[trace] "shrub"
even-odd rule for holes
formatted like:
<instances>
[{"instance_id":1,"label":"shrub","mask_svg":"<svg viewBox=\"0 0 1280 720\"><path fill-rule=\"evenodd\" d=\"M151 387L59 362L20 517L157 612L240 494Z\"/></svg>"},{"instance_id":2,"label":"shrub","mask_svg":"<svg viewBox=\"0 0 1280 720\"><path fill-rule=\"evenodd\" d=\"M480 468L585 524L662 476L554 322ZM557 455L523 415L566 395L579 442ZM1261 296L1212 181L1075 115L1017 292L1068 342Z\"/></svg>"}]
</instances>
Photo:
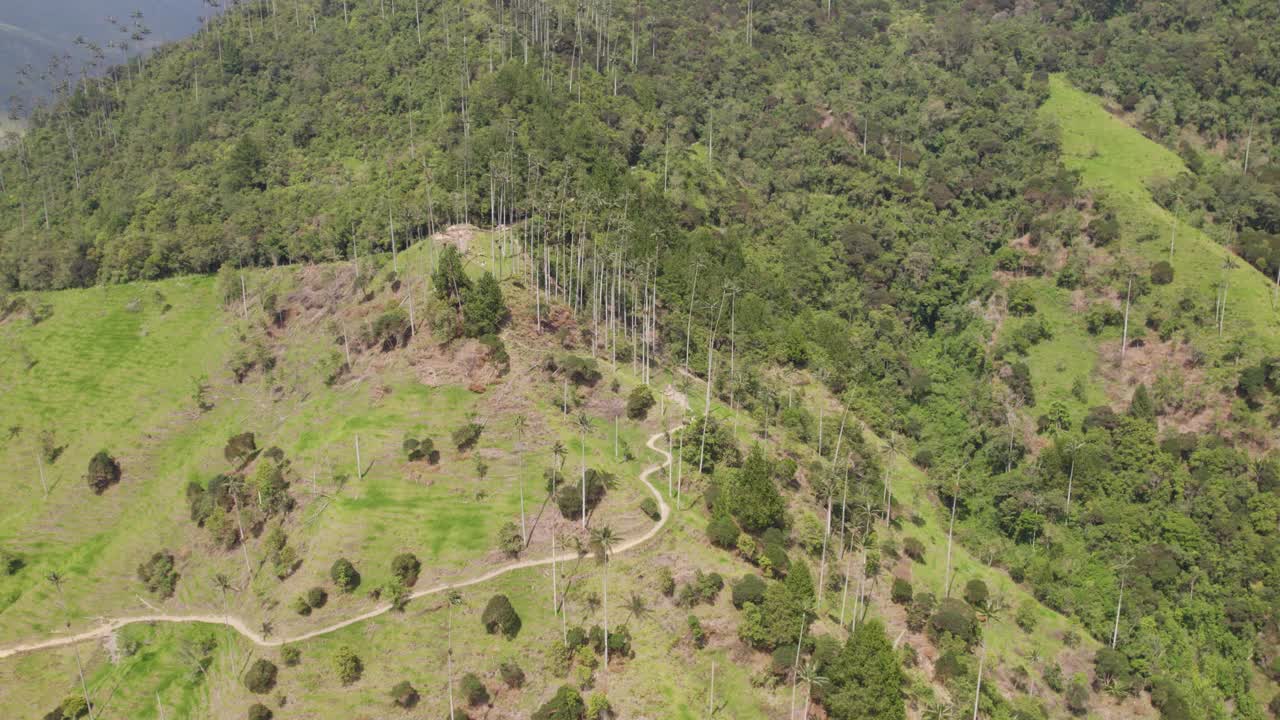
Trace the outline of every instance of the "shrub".
<instances>
[{"instance_id":1,"label":"shrub","mask_svg":"<svg viewBox=\"0 0 1280 720\"><path fill-rule=\"evenodd\" d=\"M660 566L658 570L658 586L659 590L663 596L670 597L674 594L675 588L675 581L671 569L667 566Z\"/></svg>"},{"instance_id":2,"label":"shrub","mask_svg":"<svg viewBox=\"0 0 1280 720\"><path fill-rule=\"evenodd\" d=\"M790 643L784 643L775 648L770 657L770 669L773 674L781 676L790 674L795 666L796 656L796 643L792 642Z\"/></svg>"},{"instance_id":3,"label":"shrub","mask_svg":"<svg viewBox=\"0 0 1280 720\"><path fill-rule=\"evenodd\" d=\"M965 586L964 595L965 600L971 605L976 608L983 608L986 604L989 598L989 592L985 583L980 579L975 578L968 581Z\"/></svg>"},{"instance_id":4,"label":"shrub","mask_svg":"<svg viewBox=\"0 0 1280 720\"><path fill-rule=\"evenodd\" d=\"M1114 215L1108 212L1101 216L1091 220L1086 229L1086 233L1097 246L1105 246L1118 238L1120 234L1119 224Z\"/></svg>"},{"instance_id":5,"label":"shrub","mask_svg":"<svg viewBox=\"0 0 1280 720\"><path fill-rule=\"evenodd\" d=\"M561 686L554 695L533 714L532 720L582 720L585 710L585 705L579 692L568 686Z\"/></svg>"},{"instance_id":6,"label":"shrub","mask_svg":"<svg viewBox=\"0 0 1280 720\"><path fill-rule=\"evenodd\" d=\"M46 716L46 720L56 719L67 720L75 720L88 714L89 709L82 695L74 695L66 698L60 704L53 712Z\"/></svg>"},{"instance_id":7,"label":"shrub","mask_svg":"<svg viewBox=\"0 0 1280 720\"><path fill-rule=\"evenodd\" d=\"M580 519L582 514L582 479L575 482L565 482L556 493L556 504L563 517L570 520ZM588 513L598 505L607 493L608 488L616 483L616 477L612 474L591 468L586 471L586 505Z\"/></svg>"},{"instance_id":8,"label":"shrub","mask_svg":"<svg viewBox=\"0 0 1280 720\"><path fill-rule=\"evenodd\" d=\"M1015 614L1015 621L1018 626L1026 632L1030 632L1034 630L1037 623L1037 613L1034 601L1027 600L1020 604Z\"/></svg>"},{"instance_id":9,"label":"shrub","mask_svg":"<svg viewBox=\"0 0 1280 720\"><path fill-rule=\"evenodd\" d=\"M334 656L334 666L339 680L346 686L359 680L363 673L363 665L361 660L350 647L345 645L338 648Z\"/></svg>"},{"instance_id":10,"label":"shrub","mask_svg":"<svg viewBox=\"0 0 1280 720\"><path fill-rule=\"evenodd\" d=\"M963 676L965 672L964 665L959 655L953 650L947 650L939 657L934 666L934 676L937 681L944 683L951 679Z\"/></svg>"},{"instance_id":11,"label":"shrub","mask_svg":"<svg viewBox=\"0 0 1280 720\"><path fill-rule=\"evenodd\" d=\"M499 337L494 334L486 334L478 337L478 342L488 350L488 358L494 366L498 368L500 375L505 375L509 369L510 363L510 357L505 345Z\"/></svg>"},{"instance_id":12,"label":"shrub","mask_svg":"<svg viewBox=\"0 0 1280 720\"><path fill-rule=\"evenodd\" d=\"M1151 282L1156 285L1166 285L1172 283L1174 276L1174 270L1171 264L1167 261L1161 260L1154 264L1151 269Z\"/></svg>"},{"instance_id":13,"label":"shrub","mask_svg":"<svg viewBox=\"0 0 1280 720\"><path fill-rule=\"evenodd\" d=\"M638 385L629 394L626 408L627 416L633 420L643 420L655 403L653 394L649 387L645 385Z\"/></svg>"},{"instance_id":14,"label":"shrub","mask_svg":"<svg viewBox=\"0 0 1280 720\"><path fill-rule=\"evenodd\" d=\"M406 344L411 334L409 319L407 311L399 307L393 307L383 312L368 326L363 336L364 344L369 347L380 347L384 352L394 349L398 346Z\"/></svg>"},{"instance_id":15,"label":"shrub","mask_svg":"<svg viewBox=\"0 0 1280 720\"><path fill-rule=\"evenodd\" d=\"M1068 710L1074 714L1079 715L1086 713L1088 709L1089 693L1084 680L1082 677L1077 677L1072 682L1065 694L1065 702Z\"/></svg>"},{"instance_id":16,"label":"shrub","mask_svg":"<svg viewBox=\"0 0 1280 720\"><path fill-rule=\"evenodd\" d=\"M304 616L309 616L312 611L311 605L310 607L305 596L298 596L291 605L292 609L298 614Z\"/></svg>"},{"instance_id":17,"label":"shrub","mask_svg":"<svg viewBox=\"0 0 1280 720\"><path fill-rule=\"evenodd\" d=\"M394 558L391 565L391 569L393 574L401 583L405 587L411 587L416 584L421 568L421 564L414 554L410 553L402 553Z\"/></svg>"},{"instance_id":18,"label":"shrub","mask_svg":"<svg viewBox=\"0 0 1280 720\"><path fill-rule=\"evenodd\" d=\"M174 556L167 552L157 552L145 563L138 566L137 573L149 591L160 598L170 598L173 594L179 577L174 568Z\"/></svg>"},{"instance_id":19,"label":"shrub","mask_svg":"<svg viewBox=\"0 0 1280 720\"><path fill-rule=\"evenodd\" d=\"M327 603L327 593L323 588L316 586L307 591L306 601L311 608L316 609L322 608Z\"/></svg>"},{"instance_id":20,"label":"shrub","mask_svg":"<svg viewBox=\"0 0 1280 720\"><path fill-rule=\"evenodd\" d=\"M419 695L415 688L407 680L400 682L393 686L390 692L395 705L406 709L414 707L417 703L419 699Z\"/></svg>"},{"instance_id":21,"label":"shrub","mask_svg":"<svg viewBox=\"0 0 1280 720\"><path fill-rule=\"evenodd\" d=\"M11 576L20 571L25 565L25 561L18 555L5 550L0 550L0 575Z\"/></svg>"},{"instance_id":22,"label":"shrub","mask_svg":"<svg viewBox=\"0 0 1280 720\"><path fill-rule=\"evenodd\" d=\"M300 649L295 646L289 645L282 648L281 654L284 664L289 667L297 666L300 663L301 655Z\"/></svg>"},{"instance_id":23,"label":"shrub","mask_svg":"<svg viewBox=\"0 0 1280 720\"><path fill-rule=\"evenodd\" d=\"M784 548L781 544L766 542L760 557L761 568L775 576L783 576L790 570L790 560Z\"/></svg>"},{"instance_id":24,"label":"shrub","mask_svg":"<svg viewBox=\"0 0 1280 720\"><path fill-rule=\"evenodd\" d=\"M1160 720L1192 720L1196 715L1192 710L1184 692L1177 682L1165 677L1159 677L1152 680L1151 702L1160 712Z\"/></svg>"},{"instance_id":25,"label":"shrub","mask_svg":"<svg viewBox=\"0 0 1280 720\"><path fill-rule=\"evenodd\" d=\"M266 706L260 703L256 703L250 707L247 714L248 720L271 720L273 717L273 712Z\"/></svg>"},{"instance_id":26,"label":"shrub","mask_svg":"<svg viewBox=\"0 0 1280 720\"><path fill-rule=\"evenodd\" d=\"M977 620L972 607L958 600L949 598L943 600L939 605L938 610L931 619L929 625L930 634L935 637L944 633L949 633L967 644L972 644L977 640L978 634Z\"/></svg>"},{"instance_id":27,"label":"shrub","mask_svg":"<svg viewBox=\"0 0 1280 720\"><path fill-rule=\"evenodd\" d=\"M935 596L930 593L919 593L914 595L907 611L906 622L909 630L913 632L919 632L926 626L935 608Z\"/></svg>"},{"instance_id":28,"label":"shrub","mask_svg":"<svg viewBox=\"0 0 1280 720\"><path fill-rule=\"evenodd\" d=\"M919 563L924 561L925 547L922 541L914 537L908 537L903 540L903 553L914 561Z\"/></svg>"},{"instance_id":29,"label":"shrub","mask_svg":"<svg viewBox=\"0 0 1280 720\"><path fill-rule=\"evenodd\" d=\"M499 674L505 684L509 687L515 689L523 686L525 679L525 674L521 667L513 661L504 661L499 666Z\"/></svg>"},{"instance_id":30,"label":"shrub","mask_svg":"<svg viewBox=\"0 0 1280 720\"><path fill-rule=\"evenodd\" d=\"M726 514L721 513L712 518L707 527L707 536L712 545L724 549L732 549L736 547L739 534L739 529L732 519Z\"/></svg>"},{"instance_id":31,"label":"shrub","mask_svg":"<svg viewBox=\"0 0 1280 720\"><path fill-rule=\"evenodd\" d=\"M464 333L469 337L477 337L496 334L510 313L504 302L498 281L491 272L486 271L474 287L462 292Z\"/></svg>"},{"instance_id":32,"label":"shrub","mask_svg":"<svg viewBox=\"0 0 1280 720\"><path fill-rule=\"evenodd\" d=\"M586 718L606 718L611 717L612 710L609 702L606 696L601 692L593 692L588 699L586 709Z\"/></svg>"},{"instance_id":33,"label":"shrub","mask_svg":"<svg viewBox=\"0 0 1280 720\"><path fill-rule=\"evenodd\" d=\"M557 357L549 357L545 364L547 370L554 373L558 372L563 374L573 383L578 386L594 386L601 378L601 374L598 369L598 363L593 359L580 357L570 354L564 354Z\"/></svg>"},{"instance_id":34,"label":"shrub","mask_svg":"<svg viewBox=\"0 0 1280 720\"><path fill-rule=\"evenodd\" d=\"M1053 664L1046 667L1043 672L1043 677L1047 686L1055 692L1061 693L1065 686L1063 676L1060 665Z\"/></svg>"},{"instance_id":35,"label":"shrub","mask_svg":"<svg viewBox=\"0 0 1280 720\"><path fill-rule=\"evenodd\" d=\"M1035 291L1029 283L1021 282L1013 284L1009 287L1007 303L1010 313L1016 316L1024 316L1036 313L1035 298Z\"/></svg>"},{"instance_id":36,"label":"shrub","mask_svg":"<svg viewBox=\"0 0 1280 720\"><path fill-rule=\"evenodd\" d=\"M100 450L90 460L85 478L88 485L95 494L101 494L112 485L120 481L121 469L119 463L105 450Z\"/></svg>"},{"instance_id":37,"label":"shrub","mask_svg":"<svg viewBox=\"0 0 1280 720\"><path fill-rule=\"evenodd\" d=\"M687 625L689 629L691 641L695 648L701 649L705 646L707 638L704 630L699 619L696 615L690 614L687 618Z\"/></svg>"},{"instance_id":38,"label":"shrub","mask_svg":"<svg viewBox=\"0 0 1280 720\"><path fill-rule=\"evenodd\" d=\"M566 633L566 644L569 650L575 650L587 644L587 633L581 626L575 626L568 629Z\"/></svg>"},{"instance_id":39,"label":"shrub","mask_svg":"<svg viewBox=\"0 0 1280 720\"><path fill-rule=\"evenodd\" d=\"M660 510L655 500L650 497L648 497L641 501L639 508L642 512L652 520L657 521L661 518Z\"/></svg>"},{"instance_id":40,"label":"shrub","mask_svg":"<svg viewBox=\"0 0 1280 720\"><path fill-rule=\"evenodd\" d=\"M483 425L474 421L470 421L462 426L454 430L451 435L451 439L456 448L460 451L466 450L474 446L479 439L484 429Z\"/></svg>"},{"instance_id":41,"label":"shrub","mask_svg":"<svg viewBox=\"0 0 1280 720\"><path fill-rule=\"evenodd\" d=\"M230 436L224 448L224 458L228 463L239 464L248 460L257 449L254 432L246 432Z\"/></svg>"},{"instance_id":42,"label":"shrub","mask_svg":"<svg viewBox=\"0 0 1280 720\"><path fill-rule=\"evenodd\" d=\"M611 629L608 636L608 642L610 654L615 657L620 656L631 656L631 636L629 630L624 626ZM592 650L596 653L602 655L604 651L605 634L600 625L594 625L590 630L587 637Z\"/></svg>"},{"instance_id":43,"label":"shrub","mask_svg":"<svg viewBox=\"0 0 1280 720\"><path fill-rule=\"evenodd\" d=\"M758 605L762 603L766 587L764 579L754 573L748 573L732 585L732 601L735 607L741 609L745 603L749 602Z\"/></svg>"},{"instance_id":44,"label":"shrub","mask_svg":"<svg viewBox=\"0 0 1280 720\"><path fill-rule=\"evenodd\" d=\"M439 458L439 454L434 447L434 443L432 439L425 437L420 439L411 437L406 437L402 444L402 448L408 461L418 461L424 459L433 464L437 462Z\"/></svg>"},{"instance_id":45,"label":"shrub","mask_svg":"<svg viewBox=\"0 0 1280 720\"><path fill-rule=\"evenodd\" d=\"M1130 671L1130 665L1128 657L1124 653L1109 647L1102 647L1095 653L1094 664L1096 681L1100 683L1111 680L1123 683L1129 679Z\"/></svg>"},{"instance_id":46,"label":"shrub","mask_svg":"<svg viewBox=\"0 0 1280 720\"><path fill-rule=\"evenodd\" d=\"M251 693L260 694L268 692L275 687L277 676L277 668L271 661L259 657L250 667L244 677L244 685Z\"/></svg>"},{"instance_id":47,"label":"shrub","mask_svg":"<svg viewBox=\"0 0 1280 720\"><path fill-rule=\"evenodd\" d=\"M524 538L519 527L513 522L507 522L500 527L498 533L498 547L509 555L513 557L519 554L524 547Z\"/></svg>"},{"instance_id":48,"label":"shrub","mask_svg":"<svg viewBox=\"0 0 1280 720\"><path fill-rule=\"evenodd\" d=\"M913 589L911 583L903 578L895 577L892 584L891 591L891 600L896 604L905 605L911 602L913 594Z\"/></svg>"},{"instance_id":49,"label":"shrub","mask_svg":"<svg viewBox=\"0 0 1280 720\"><path fill-rule=\"evenodd\" d=\"M701 570L696 570L694 579L681 587L676 600L676 604L683 607L689 607L701 603L710 604L714 602L719 593L723 588L724 582L722 577L717 573L704 574Z\"/></svg>"},{"instance_id":50,"label":"shrub","mask_svg":"<svg viewBox=\"0 0 1280 720\"><path fill-rule=\"evenodd\" d=\"M501 594L497 594L490 598L482 614L482 622L488 633L492 634L500 632L509 639L514 638L518 633L521 627L521 620L507 597Z\"/></svg>"},{"instance_id":51,"label":"shrub","mask_svg":"<svg viewBox=\"0 0 1280 720\"><path fill-rule=\"evenodd\" d=\"M340 558L333 563L330 572L330 577L341 591L345 593L351 593L360 585L361 577L352 564L345 558Z\"/></svg>"},{"instance_id":52,"label":"shrub","mask_svg":"<svg viewBox=\"0 0 1280 720\"><path fill-rule=\"evenodd\" d=\"M479 677L472 673L466 673L461 679L459 684L460 694L469 705L474 706L485 705L489 703L490 697L487 689Z\"/></svg>"}]
</instances>

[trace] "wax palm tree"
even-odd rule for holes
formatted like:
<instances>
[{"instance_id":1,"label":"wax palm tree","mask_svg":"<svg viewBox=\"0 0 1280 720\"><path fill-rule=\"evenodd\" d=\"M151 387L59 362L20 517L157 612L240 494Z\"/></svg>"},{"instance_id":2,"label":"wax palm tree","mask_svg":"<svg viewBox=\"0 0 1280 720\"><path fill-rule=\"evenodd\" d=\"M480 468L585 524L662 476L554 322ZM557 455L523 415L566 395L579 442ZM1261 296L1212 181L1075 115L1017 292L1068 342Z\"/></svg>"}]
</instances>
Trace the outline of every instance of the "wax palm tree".
<instances>
[{"instance_id":1,"label":"wax palm tree","mask_svg":"<svg viewBox=\"0 0 1280 720\"><path fill-rule=\"evenodd\" d=\"M586 434L591 428L592 422L589 416L584 412L579 414L577 421L581 434L581 509L582 515L581 519L582 525L585 529L587 522L586 500L587 494L587 484L585 460L586 442Z\"/></svg>"},{"instance_id":2,"label":"wax palm tree","mask_svg":"<svg viewBox=\"0 0 1280 720\"><path fill-rule=\"evenodd\" d=\"M450 720L455 720L455 710L452 689L452 612L454 607L462 603L462 595L458 590L450 589L446 595L447 611L447 676L446 680L448 696Z\"/></svg>"},{"instance_id":3,"label":"wax palm tree","mask_svg":"<svg viewBox=\"0 0 1280 720\"><path fill-rule=\"evenodd\" d=\"M215 586L220 592L224 616L228 620L224 624L224 631L227 636L227 644L228 650L231 646L230 639L229 606L227 600L227 595L233 588L228 576L222 573L216 573L213 577L213 582Z\"/></svg>"},{"instance_id":4,"label":"wax palm tree","mask_svg":"<svg viewBox=\"0 0 1280 720\"><path fill-rule=\"evenodd\" d=\"M607 586L609 554L620 539L609 526L606 525L591 532L591 541L596 551L598 558L603 565L603 604L604 626L604 668L607 676L609 663L609 631L607 595Z\"/></svg>"},{"instance_id":5,"label":"wax palm tree","mask_svg":"<svg viewBox=\"0 0 1280 720\"><path fill-rule=\"evenodd\" d=\"M827 683L828 679L818 674L816 664L811 660L799 669L798 677L806 683L806 694L803 706L802 720L808 720L812 694L812 689L815 684L821 686Z\"/></svg>"},{"instance_id":6,"label":"wax palm tree","mask_svg":"<svg viewBox=\"0 0 1280 720\"><path fill-rule=\"evenodd\" d=\"M567 449L561 441L556 440L552 448L552 451L555 462L552 479L548 493L554 492L562 477L564 463L567 456Z\"/></svg>"},{"instance_id":7,"label":"wax palm tree","mask_svg":"<svg viewBox=\"0 0 1280 720\"><path fill-rule=\"evenodd\" d=\"M73 644L73 649L84 699L90 720L94 719L94 712L88 693L81 660L77 645ZM54 586L64 611L66 627L70 627L70 616L63 592L62 586L63 578L55 571L51 571L45 578Z\"/></svg>"},{"instance_id":8,"label":"wax palm tree","mask_svg":"<svg viewBox=\"0 0 1280 720\"><path fill-rule=\"evenodd\" d=\"M955 706L950 703L935 699L926 704L922 713L922 720L955 720L956 716L956 711Z\"/></svg>"},{"instance_id":9,"label":"wax palm tree","mask_svg":"<svg viewBox=\"0 0 1280 720\"><path fill-rule=\"evenodd\" d=\"M650 609L647 603L638 593L632 592L629 597L624 606L628 611L628 619L624 624L624 628L631 618L642 619L650 614Z\"/></svg>"},{"instance_id":10,"label":"wax palm tree","mask_svg":"<svg viewBox=\"0 0 1280 720\"><path fill-rule=\"evenodd\" d=\"M513 432L516 438L516 446L519 450L527 430L527 419L525 415L519 414L514 418L513 425Z\"/></svg>"}]
</instances>

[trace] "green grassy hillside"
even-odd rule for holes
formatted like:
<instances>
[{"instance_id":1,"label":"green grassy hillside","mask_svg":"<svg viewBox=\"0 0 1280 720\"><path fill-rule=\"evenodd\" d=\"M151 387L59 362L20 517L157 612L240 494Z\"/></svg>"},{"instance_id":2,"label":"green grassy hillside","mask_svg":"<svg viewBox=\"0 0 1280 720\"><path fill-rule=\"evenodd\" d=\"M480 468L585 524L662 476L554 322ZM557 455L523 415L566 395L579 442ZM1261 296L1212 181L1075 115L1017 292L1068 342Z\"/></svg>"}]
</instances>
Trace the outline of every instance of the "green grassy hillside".
<instances>
[{"instance_id":1,"label":"green grassy hillside","mask_svg":"<svg viewBox=\"0 0 1280 720\"><path fill-rule=\"evenodd\" d=\"M1121 268L1129 268L1143 280L1155 263L1170 260L1175 275L1172 284L1148 287L1149 293L1133 302L1130 334L1158 344L1155 332L1143 327L1153 313L1166 317L1179 303L1189 307L1192 319L1179 326L1187 343L1205 355L1205 386L1212 392L1233 389L1240 365L1280 351L1280 307L1273 303L1276 284L1183 217L1176 218L1152 199L1151 186L1190 171L1176 154L1147 138L1103 107L1102 101L1073 87L1064 77L1054 75L1049 82L1050 94L1040 114L1060 130L1064 164L1080 174L1083 187L1116 213L1122 229L1118 243L1093 259L1104 264L1087 271L1101 277L1113 305L1121 309L1127 288ZM1053 277L1022 280L1034 289L1039 312L1053 330L1053 337L1032 347L1027 355L1035 383L1038 412L1045 412L1054 401L1066 404L1080 418L1087 407L1106 400L1134 377L1149 383L1154 379L1139 368L1128 374L1118 368L1121 327L1109 326L1093 337L1087 330L1082 306L1073 302L1073 292L1054 285ZM1220 332L1213 316L1222 287L1226 287L1226 307ZM1070 391L1077 380L1095 379L1086 385L1087 402L1076 399ZM1109 388L1098 375L1108 375ZM1133 354L1142 363L1140 349Z\"/></svg>"}]
</instances>

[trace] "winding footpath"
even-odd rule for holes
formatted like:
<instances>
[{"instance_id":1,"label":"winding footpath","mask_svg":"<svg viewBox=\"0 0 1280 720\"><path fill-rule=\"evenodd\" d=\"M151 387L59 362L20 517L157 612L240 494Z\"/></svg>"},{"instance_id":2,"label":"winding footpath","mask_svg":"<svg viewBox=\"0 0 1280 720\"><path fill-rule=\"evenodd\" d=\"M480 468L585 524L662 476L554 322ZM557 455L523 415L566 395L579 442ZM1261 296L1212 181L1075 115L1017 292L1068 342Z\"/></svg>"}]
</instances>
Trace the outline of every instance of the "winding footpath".
<instances>
[{"instance_id":1,"label":"winding footpath","mask_svg":"<svg viewBox=\"0 0 1280 720\"><path fill-rule=\"evenodd\" d=\"M258 646L273 647L303 641L328 634L385 614L394 606L385 602L366 612L327 626L291 637L267 637L249 627L244 620L227 615L209 614L176 615L160 614L130 616L107 619L96 628L76 634L12 646L0 649L0 659L106 638L128 625L139 623L192 623L222 625L231 628ZM661 463L650 466L640 473L639 478L658 503L660 518L645 534L616 545L610 554L616 556L630 551L652 539L666 526L671 510L661 493L649 480L650 476L669 466L672 461L671 454L659 446L658 442L684 426L678 425L650 436L646 446L665 458ZM411 592L410 600L480 584L514 571L576 560L580 557L576 551L555 556L517 561L494 569L485 574L456 582L446 583Z\"/></svg>"}]
</instances>

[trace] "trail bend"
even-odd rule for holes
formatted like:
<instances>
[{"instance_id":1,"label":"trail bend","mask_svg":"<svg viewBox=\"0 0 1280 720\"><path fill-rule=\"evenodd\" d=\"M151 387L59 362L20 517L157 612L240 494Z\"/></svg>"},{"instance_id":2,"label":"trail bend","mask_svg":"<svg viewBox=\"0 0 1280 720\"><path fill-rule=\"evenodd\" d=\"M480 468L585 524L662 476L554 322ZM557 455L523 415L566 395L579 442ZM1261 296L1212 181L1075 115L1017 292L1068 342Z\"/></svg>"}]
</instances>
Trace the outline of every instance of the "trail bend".
<instances>
[{"instance_id":1,"label":"trail bend","mask_svg":"<svg viewBox=\"0 0 1280 720\"><path fill-rule=\"evenodd\" d=\"M157 614L123 616L104 619L97 627L76 634L61 636L0 648L0 659L106 638L126 626L141 623L195 623L227 626L259 647L274 647L303 641L329 634L388 613L393 609L392 603L383 603L366 612L293 636L266 636L250 627L243 619L227 614ZM670 465L673 456L657 444L666 436L681 429L684 425L677 425L650 436L646 447L665 458L660 462L647 467L638 476L658 504L660 517L643 535L618 543L610 553L614 556L632 551L655 537L667 524L671 509L662 494L650 481L649 477ZM579 559L578 552L567 552L552 556L520 560L503 565L481 575L413 591L409 596L411 600L481 584L515 571Z\"/></svg>"}]
</instances>

